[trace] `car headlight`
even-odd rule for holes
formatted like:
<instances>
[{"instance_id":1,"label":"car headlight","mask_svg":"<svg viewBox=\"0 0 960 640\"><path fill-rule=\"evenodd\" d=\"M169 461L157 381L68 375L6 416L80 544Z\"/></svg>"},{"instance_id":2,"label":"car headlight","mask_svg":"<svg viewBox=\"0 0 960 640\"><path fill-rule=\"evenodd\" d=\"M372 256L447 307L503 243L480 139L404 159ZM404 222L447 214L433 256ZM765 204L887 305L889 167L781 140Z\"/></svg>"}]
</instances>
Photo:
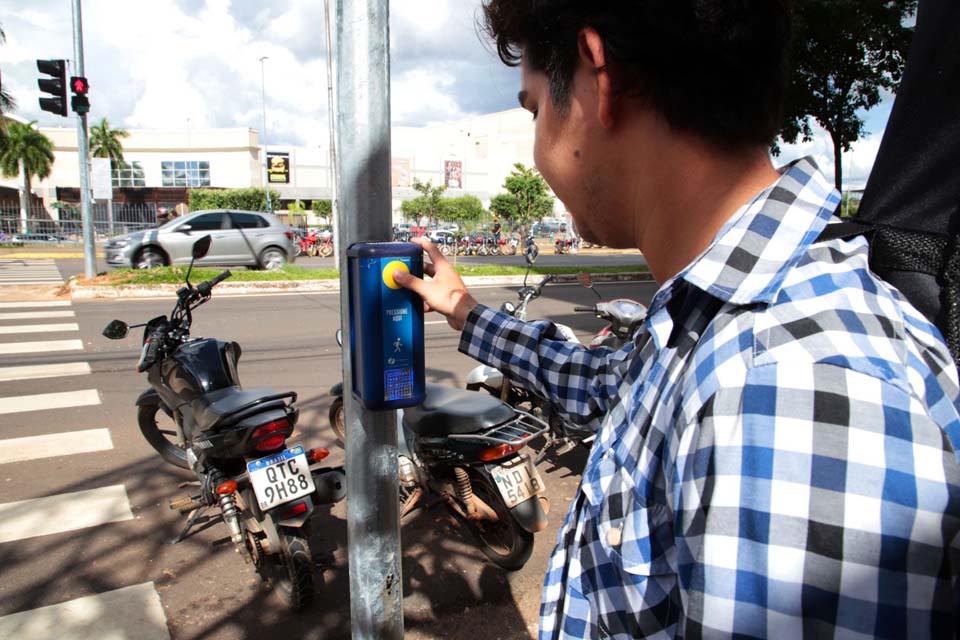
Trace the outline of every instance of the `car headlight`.
<instances>
[{"instance_id":1,"label":"car headlight","mask_svg":"<svg viewBox=\"0 0 960 640\"><path fill-rule=\"evenodd\" d=\"M126 246L129 244L129 240L125 239L115 239L108 245L112 248L121 248Z\"/></svg>"}]
</instances>

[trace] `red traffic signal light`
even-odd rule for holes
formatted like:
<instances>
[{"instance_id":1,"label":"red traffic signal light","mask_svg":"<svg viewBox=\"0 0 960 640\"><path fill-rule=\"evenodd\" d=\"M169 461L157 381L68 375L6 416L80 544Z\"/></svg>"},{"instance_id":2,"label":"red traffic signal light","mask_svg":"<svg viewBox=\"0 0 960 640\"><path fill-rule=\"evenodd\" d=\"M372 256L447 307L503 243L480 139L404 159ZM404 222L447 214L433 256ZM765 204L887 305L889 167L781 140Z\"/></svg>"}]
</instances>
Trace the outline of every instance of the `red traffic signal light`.
<instances>
[{"instance_id":1,"label":"red traffic signal light","mask_svg":"<svg viewBox=\"0 0 960 640\"><path fill-rule=\"evenodd\" d=\"M79 95L86 95L89 90L89 83L86 77L71 77L70 82L72 93Z\"/></svg>"},{"instance_id":2,"label":"red traffic signal light","mask_svg":"<svg viewBox=\"0 0 960 640\"><path fill-rule=\"evenodd\" d=\"M39 104L42 110L63 116L67 116L67 97L65 72L66 68L65 60L59 59L52 60L36 60L38 72L51 77L38 79L38 86L41 91L53 97L39 97Z\"/></svg>"}]
</instances>

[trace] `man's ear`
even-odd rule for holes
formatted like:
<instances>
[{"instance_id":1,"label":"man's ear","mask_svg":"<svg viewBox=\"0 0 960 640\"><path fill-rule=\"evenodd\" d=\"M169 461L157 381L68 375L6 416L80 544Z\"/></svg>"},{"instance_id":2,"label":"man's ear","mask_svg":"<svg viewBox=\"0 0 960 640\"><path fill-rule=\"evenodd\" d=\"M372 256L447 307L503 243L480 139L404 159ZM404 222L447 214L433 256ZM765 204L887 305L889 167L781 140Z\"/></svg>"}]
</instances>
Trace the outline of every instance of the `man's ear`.
<instances>
[{"instance_id":1,"label":"man's ear","mask_svg":"<svg viewBox=\"0 0 960 640\"><path fill-rule=\"evenodd\" d=\"M614 124L614 99L611 78L606 62L603 41L598 32L593 27L586 27L578 34L578 42L580 63L588 72L593 73L598 104L598 116L603 127L612 128Z\"/></svg>"}]
</instances>

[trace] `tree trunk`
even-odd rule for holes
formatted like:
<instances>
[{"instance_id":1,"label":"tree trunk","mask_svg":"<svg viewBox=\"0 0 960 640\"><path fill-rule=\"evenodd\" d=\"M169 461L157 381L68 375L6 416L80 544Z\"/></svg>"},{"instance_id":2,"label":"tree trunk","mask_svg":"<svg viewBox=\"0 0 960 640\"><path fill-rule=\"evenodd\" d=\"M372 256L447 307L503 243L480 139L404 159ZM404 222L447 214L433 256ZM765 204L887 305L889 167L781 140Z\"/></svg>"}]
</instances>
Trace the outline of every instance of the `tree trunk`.
<instances>
[{"instance_id":1,"label":"tree trunk","mask_svg":"<svg viewBox=\"0 0 960 640\"><path fill-rule=\"evenodd\" d=\"M27 225L30 188L29 177L26 172L23 159L18 159L18 166L21 180L20 195L20 233L28 233Z\"/></svg>"},{"instance_id":2,"label":"tree trunk","mask_svg":"<svg viewBox=\"0 0 960 640\"><path fill-rule=\"evenodd\" d=\"M828 132L831 136L834 152L835 176L835 187L839 192L843 193L842 184L843 175L842 164L842 147L841 142L837 134L828 128Z\"/></svg>"}]
</instances>

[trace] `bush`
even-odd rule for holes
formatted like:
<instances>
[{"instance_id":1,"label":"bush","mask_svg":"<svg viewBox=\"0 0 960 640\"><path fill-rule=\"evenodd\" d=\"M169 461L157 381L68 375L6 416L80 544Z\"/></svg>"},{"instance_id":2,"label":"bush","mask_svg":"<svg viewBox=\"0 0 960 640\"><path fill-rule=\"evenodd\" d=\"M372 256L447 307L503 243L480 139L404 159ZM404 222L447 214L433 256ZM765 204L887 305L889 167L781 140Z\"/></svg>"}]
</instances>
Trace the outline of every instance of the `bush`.
<instances>
[{"instance_id":1,"label":"bush","mask_svg":"<svg viewBox=\"0 0 960 640\"><path fill-rule=\"evenodd\" d=\"M189 207L190 211L213 209L229 209L253 211L266 211L266 190L261 188L245 188L243 189L188 189L188 195ZM270 190L271 204L279 204L280 200L279 192Z\"/></svg>"}]
</instances>

